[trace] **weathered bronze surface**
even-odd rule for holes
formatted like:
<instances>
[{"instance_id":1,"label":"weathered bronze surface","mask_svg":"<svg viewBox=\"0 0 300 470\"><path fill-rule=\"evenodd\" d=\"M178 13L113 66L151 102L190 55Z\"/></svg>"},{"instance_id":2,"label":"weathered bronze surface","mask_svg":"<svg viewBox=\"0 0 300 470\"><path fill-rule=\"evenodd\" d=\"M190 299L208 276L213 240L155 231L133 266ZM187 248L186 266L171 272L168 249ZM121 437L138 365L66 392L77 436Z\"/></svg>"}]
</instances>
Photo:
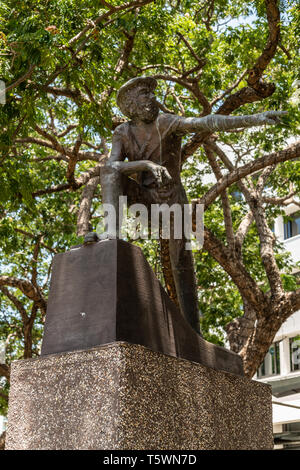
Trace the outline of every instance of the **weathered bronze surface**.
<instances>
[{"instance_id":1,"label":"weathered bronze surface","mask_svg":"<svg viewBox=\"0 0 300 470\"><path fill-rule=\"evenodd\" d=\"M118 126L114 132L110 157L101 174L102 202L112 204L115 208L118 216L119 196L127 194L130 204L138 202L147 205L165 203L169 205L176 203L185 204L187 200L180 176L182 166L181 151L181 141L183 136L189 133L223 131L239 128L244 128L266 124L275 124L285 112L270 111L253 115L235 116L228 116L212 114L207 116L190 118L167 113L159 113L159 104L156 99L154 92L158 82L152 77L137 77L130 80L119 89L117 96L117 103L121 110L131 120ZM173 277L181 313L195 330L199 332L199 319L197 287L192 256L185 248L185 240L177 240L171 237L169 244L169 251ZM137 174L137 182L128 177L133 174ZM121 222L117 220L117 232Z\"/></svg>"},{"instance_id":2,"label":"weathered bronze surface","mask_svg":"<svg viewBox=\"0 0 300 470\"><path fill-rule=\"evenodd\" d=\"M221 347L209 343L196 333L170 299L159 282L139 247L120 240L106 240L87 245L55 256L48 305L42 349L42 355L85 349L104 344L119 341L142 345L159 352L196 362L215 369L226 371L243 376L242 360L239 356Z\"/></svg>"}]
</instances>

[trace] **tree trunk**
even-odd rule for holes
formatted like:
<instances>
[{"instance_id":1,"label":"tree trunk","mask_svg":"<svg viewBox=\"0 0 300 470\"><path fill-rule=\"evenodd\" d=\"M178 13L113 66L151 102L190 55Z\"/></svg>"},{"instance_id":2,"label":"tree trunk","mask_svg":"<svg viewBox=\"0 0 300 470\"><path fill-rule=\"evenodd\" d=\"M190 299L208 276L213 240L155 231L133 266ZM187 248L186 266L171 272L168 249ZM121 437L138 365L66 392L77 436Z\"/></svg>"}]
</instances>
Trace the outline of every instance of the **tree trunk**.
<instances>
[{"instance_id":1,"label":"tree trunk","mask_svg":"<svg viewBox=\"0 0 300 470\"><path fill-rule=\"evenodd\" d=\"M244 366L245 375L251 379L257 371L259 367L263 361L267 352L272 344L275 335L278 330L279 326L278 324L275 325L273 321L267 320L263 318L263 319L257 321L257 323L253 332L250 336L247 342L240 352L240 354L243 360Z\"/></svg>"},{"instance_id":2,"label":"tree trunk","mask_svg":"<svg viewBox=\"0 0 300 470\"><path fill-rule=\"evenodd\" d=\"M176 291L175 284L172 272L171 262L169 252L169 241L165 239L160 238L161 256L162 269L165 282L166 289L169 296L174 303L179 307L179 304Z\"/></svg>"},{"instance_id":3,"label":"tree trunk","mask_svg":"<svg viewBox=\"0 0 300 470\"><path fill-rule=\"evenodd\" d=\"M5 448L5 442L6 432L4 431L0 436L0 450L4 450Z\"/></svg>"},{"instance_id":4,"label":"tree trunk","mask_svg":"<svg viewBox=\"0 0 300 470\"><path fill-rule=\"evenodd\" d=\"M33 326L32 322L29 321L28 323L24 325L24 359L31 358L32 356L32 330Z\"/></svg>"},{"instance_id":5,"label":"tree trunk","mask_svg":"<svg viewBox=\"0 0 300 470\"><path fill-rule=\"evenodd\" d=\"M265 356L273 342L276 334L281 326L293 312L290 304L286 296L279 302L271 300L265 304L260 315L257 315L258 319L253 324L253 329L248 331L248 337L243 346L239 352L243 360L245 374L251 379L263 361Z\"/></svg>"},{"instance_id":6,"label":"tree trunk","mask_svg":"<svg viewBox=\"0 0 300 470\"><path fill-rule=\"evenodd\" d=\"M236 318L226 325L225 328L227 334L227 338L229 342L231 350L236 353L239 353L245 345L249 339L254 330L255 326L256 316L256 311L252 309L250 305L244 297L243 301L244 315L240 317Z\"/></svg>"}]
</instances>

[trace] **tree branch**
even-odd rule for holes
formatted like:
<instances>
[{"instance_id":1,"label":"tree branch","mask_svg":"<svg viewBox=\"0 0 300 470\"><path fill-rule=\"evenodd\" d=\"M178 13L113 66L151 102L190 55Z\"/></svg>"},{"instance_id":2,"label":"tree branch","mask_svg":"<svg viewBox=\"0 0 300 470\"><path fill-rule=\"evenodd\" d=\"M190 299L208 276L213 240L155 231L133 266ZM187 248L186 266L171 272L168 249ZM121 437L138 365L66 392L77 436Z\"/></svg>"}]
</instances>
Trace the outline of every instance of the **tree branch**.
<instances>
[{"instance_id":1,"label":"tree branch","mask_svg":"<svg viewBox=\"0 0 300 470\"><path fill-rule=\"evenodd\" d=\"M225 227L226 231L226 235L228 247L232 254L232 256L235 256L235 238L234 234L232 221L230 204L228 198L226 190L221 193L221 197L224 219ZM204 144L204 149L210 164L218 182L223 176L214 154L208 146Z\"/></svg>"},{"instance_id":2,"label":"tree branch","mask_svg":"<svg viewBox=\"0 0 300 470\"><path fill-rule=\"evenodd\" d=\"M69 45L73 44L83 37L90 29L95 29L96 26L109 17L114 13L129 9L133 7L141 7L145 5L153 2L155 0L138 0L131 2L127 3L117 6L111 6L109 11L101 15L94 20L88 22L87 26L79 33L75 36L69 41ZM104 5L108 7L108 4ZM87 39L83 42L85 43Z\"/></svg>"},{"instance_id":3,"label":"tree branch","mask_svg":"<svg viewBox=\"0 0 300 470\"><path fill-rule=\"evenodd\" d=\"M46 91L44 92L52 94L55 96L62 96L73 99L76 103L80 100L89 101L87 97L81 93L81 91L77 89L61 88L53 86L42 85L38 84L33 84L33 87L39 90Z\"/></svg>"},{"instance_id":4,"label":"tree branch","mask_svg":"<svg viewBox=\"0 0 300 470\"><path fill-rule=\"evenodd\" d=\"M89 228L90 212L92 202L94 194L99 183L99 176L91 178L87 183L83 191L80 203L77 219L77 236L83 236L89 232Z\"/></svg>"},{"instance_id":5,"label":"tree branch","mask_svg":"<svg viewBox=\"0 0 300 470\"><path fill-rule=\"evenodd\" d=\"M263 196L261 200L265 203L276 205L285 206L287 206L293 203L297 205L300 205L300 203L293 198L293 196L298 195L298 191L293 191L288 194L288 195L281 197L275 198L277 197Z\"/></svg>"},{"instance_id":6,"label":"tree branch","mask_svg":"<svg viewBox=\"0 0 300 470\"><path fill-rule=\"evenodd\" d=\"M199 201L199 202L204 204L206 209L227 187L244 178L248 175L252 174L266 167L300 157L300 141L295 142L297 143L291 145L285 149L277 152L271 153L255 160L243 166L238 168L221 178Z\"/></svg>"},{"instance_id":7,"label":"tree branch","mask_svg":"<svg viewBox=\"0 0 300 470\"><path fill-rule=\"evenodd\" d=\"M18 289L27 297L31 300L35 301L42 310L46 310L46 302L45 300L39 291L30 281L23 279L18 278L11 276L7 276L3 275L5 276L0 276L0 287L5 286L10 286Z\"/></svg>"},{"instance_id":8,"label":"tree branch","mask_svg":"<svg viewBox=\"0 0 300 470\"><path fill-rule=\"evenodd\" d=\"M70 189L74 190L78 189L85 184L92 178L100 175L100 169L103 165L104 164L101 160L101 163L82 174L81 174L79 178L75 180L75 184L71 187L70 183L61 184L53 187L40 190L36 191L37 192L32 193L32 197L36 197L47 194L63 191Z\"/></svg>"},{"instance_id":9,"label":"tree branch","mask_svg":"<svg viewBox=\"0 0 300 470\"><path fill-rule=\"evenodd\" d=\"M32 192L32 197L38 197L46 194L50 194L67 190L71 188L70 184L68 183L64 183L56 186L51 187L36 191L33 194Z\"/></svg>"},{"instance_id":10,"label":"tree branch","mask_svg":"<svg viewBox=\"0 0 300 470\"><path fill-rule=\"evenodd\" d=\"M24 81L31 76L35 68L35 65L30 65L30 66L27 72L13 83L7 87L6 86L5 93L6 93L16 87Z\"/></svg>"},{"instance_id":11,"label":"tree branch","mask_svg":"<svg viewBox=\"0 0 300 470\"><path fill-rule=\"evenodd\" d=\"M289 300L291 304L293 311L295 311L300 310L300 289L298 289L289 293Z\"/></svg>"},{"instance_id":12,"label":"tree branch","mask_svg":"<svg viewBox=\"0 0 300 470\"><path fill-rule=\"evenodd\" d=\"M21 317L24 324L28 319L27 313L25 308L23 304L18 300L16 296L15 296L4 286L0 286L0 289L3 294L10 300L17 309L21 315Z\"/></svg>"},{"instance_id":13,"label":"tree branch","mask_svg":"<svg viewBox=\"0 0 300 470\"><path fill-rule=\"evenodd\" d=\"M264 169L259 177L255 188L250 190L239 180L239 185L251 210L256 223L256 225L260 242L260 252L263 265L268 278L271 292L277 299L281 298L284 295L283 290L280 273L275 259L273 247L275 240L274 236L267 223L264 210L261 199L261 195L267 179L272 171L274 170L274 164ZM221 156L227 167L231 169L234 167L226 156L216 144L211 144L218 152ZM238 245L238 249L237 254L241 252L241 246Z\"/></svg>"},{"instance_id":14,"label":"tree branch","mask_svg":"<svg viewBox=\"0 0 300 470\"><path fill-rule=\"evenodd\" d=\"M197 79L192 79L184 78L166 74L155 74L152 78L160 79L165 81L169 81L177 83L184 87L193 93L194 96L196 97L203 108L203 113L200 115L205 115L210 113L211 109L210 103L205 96L201 91L199 87ZM210 135L209 132L205 134Z\"/></svg>"},{"instance_id":15,"label":"tree branch","mask_svg":"<svg viewBox=\"0 0 300 470\"><path fill-rule=\"evenodd\" d=\"M280 14L278 6L278 0L265 0L266 11L269 29L269 34L268 38L267 43L262 53L252 68L249 72L248 83L251 87L257 90L261 93L262 84L259 82L262 75L264 71L274 56L276 51L279 40L280 34Z\"/></svg>"},{"instance_id":16,"label":"tree branch","mask_svg":"<svg viewBox=\"0 0 300 470\"><path fill-rule=\"evenodd\" d=\"M221 241L217 239L209 229L205 228L203 248L209 252L213 257L223 268L229 275L238 288L242 296L249 301L259 316L261 313L261 306L264 305L265 299L264 300L265 295L259 288L245 268L241 261L233 258L231 252Z\"/></svg>"},{"instance_id":17,"label":"tree branch","mask_svg":"<svg viewBox=\"0 0 300 470\"><path fill-rule=\"evenodd\" d=\"M0 362L0 376L4 376L8 381L10 378L10 367L8 365L4 364L1 364Z\"/></svg>"},{"instance_id":18,"label":"tree branch","mask_svg":"<svg viewBox=\"0 0 300 470\"><path fill-rule=\"evenodd\" d=\"M39 236L34 246L33 256L32 261L32 270L31 281L34 286L35 286L38 291L39 289L37 283L37 274L38 276L37 270L37 266L38 258L40 251L42 236Z\"/></svg>"},{"instance_id":19,"label":"tree branch","mask_svg":"<svg viewBox=\"0 0 300 470\"><path fill-rule=\"evenodd\" d=\"M187 47L190 52L195 59L198 63L201 68L203 68L207 62L207 60L205 59L201 59L196 53L186 38L179 32L177 32L178 37L182 40Z\"/></svg>"},{"instance_id":20,"label":"tree branch","mask_svg":"<svg viewBox=\"0 0 300 470\"><path fill-rule=\"evenodd\" d=\"M279 39L280 31L280 16L277 4L277 0L265 0L267 12L267 16L269 27L269 35L268 40L263 52L249 72L248 81L249 86L244 88L229 96L216 112L216 114L223 114L227 115L237 109L244 104L259 101L272 95L276 89L274 83L264 83L261 79L263 72L275 54ZM182 160L183 162L196 151L203 142L210 134L202 132L194 135L188 143L184 145L182 153Z\"/></svg>"},{"instance_id":21,"label":"tree branch","mask_svg":"<svg viewBox=\"0 0 300 470\"><path fill-rule=\"evenodd\" d=\"M82 143L82 138L81 134L79 134L73 148L72 153L72 157L70 154L68 165L66 176L67 179L69 183L72 188L76 189L76 184L74 174L76 166L76 164L78 160L78 155L80 147Z\"/></svg>"},{"instance_id":22,"label":"tree branch","mask_svg":"<svg viewBox=\"0 0 300 470\"><path fill-rule=\"evenodd\" d=\"M236 252L240 255L242 250L242 246L246 235L254 220L253 214L250 210L246 215L241 222L235 235L235 248Z\"/></svg>"},{"instance_id":23,"label":"tree branch","mask_svg":"<svg viewBox=\"0 0 300 470\"><path fill-rule=\"evenodd\" d=\"M248 70L246 69L237 80L222 93L212 100L210 104L211 104L211 107L219 101L223 99L223 98L237 87L243 79L247 73ZM219 112L220 114L220 109ZM224 114L226 114L225 112Z\"/></svg>"}]
</instances>

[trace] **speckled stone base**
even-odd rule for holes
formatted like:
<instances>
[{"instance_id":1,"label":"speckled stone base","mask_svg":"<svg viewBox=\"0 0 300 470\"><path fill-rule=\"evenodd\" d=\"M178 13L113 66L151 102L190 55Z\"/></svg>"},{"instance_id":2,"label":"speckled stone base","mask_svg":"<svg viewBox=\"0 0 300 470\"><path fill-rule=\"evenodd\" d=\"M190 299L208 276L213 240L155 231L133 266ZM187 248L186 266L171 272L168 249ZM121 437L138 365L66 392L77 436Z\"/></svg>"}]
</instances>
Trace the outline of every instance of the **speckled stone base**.
<instances>
[{"instance_id":1,"label":"speckled stone base","mask_svg":"<svg viewBox=\"0 0 300 470\"><path fill-rule=\"evenodd\" d=\"M6 449L117 449L126 450L141 449L152 450L241 449L272 449L272 425L271 389L268 385L249 380L243 377L205 367L200 364L154 352L144 347L121 342L106 345L88 350L56 354L37 359L17 361L13 363L12 368Z\"/></svg>"}]
</instances>

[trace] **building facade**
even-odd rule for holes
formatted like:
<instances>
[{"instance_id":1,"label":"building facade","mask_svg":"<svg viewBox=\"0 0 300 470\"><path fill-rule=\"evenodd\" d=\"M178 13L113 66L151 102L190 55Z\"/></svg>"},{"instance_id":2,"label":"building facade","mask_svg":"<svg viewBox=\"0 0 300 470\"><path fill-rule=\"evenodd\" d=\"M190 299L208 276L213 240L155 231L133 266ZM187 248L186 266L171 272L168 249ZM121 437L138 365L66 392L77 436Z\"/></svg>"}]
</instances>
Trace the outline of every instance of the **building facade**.
<instances>
[{"instance_id":1,"label":"building facade","mask_svg":"<svg viewBox=\"0 0 300 470\"><path fill-rule=\"evenodd\" d=\"M300 310L291 316L281 327L274 338L274 342L259 369L257 373L256 379L262 381L271 385L273 398L273 424L275 449L296 449L300 450ZM274 228L274 232L278 239L284 243L286 250L290 252L295 262L300 262L300 207L292 203L286 210L286 217L278 217L275 221ZM293 274L298 277L300 274L300 269L295 269Z\"/></svg>"}]
</instances>

